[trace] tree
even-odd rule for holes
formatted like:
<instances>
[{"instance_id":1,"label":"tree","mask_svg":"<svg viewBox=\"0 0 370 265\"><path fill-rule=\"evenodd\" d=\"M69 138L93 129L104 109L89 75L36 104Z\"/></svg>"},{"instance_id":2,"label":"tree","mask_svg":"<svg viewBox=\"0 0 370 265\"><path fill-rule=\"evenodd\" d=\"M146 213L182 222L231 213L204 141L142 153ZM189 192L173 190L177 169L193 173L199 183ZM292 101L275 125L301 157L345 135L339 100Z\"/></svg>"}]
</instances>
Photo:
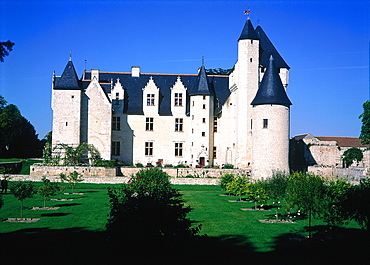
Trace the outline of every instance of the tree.
<instances>
[{"instance_id":1,"label":"tree","mask_svg":"<svg viewBox=\"0 0 370 265\"><path fill-rule=\"evenodd\" d=\"M248 192L248 187L250 184L250 180L244 175L238 175L230 182L226 185L226 191L234 194L239 197L240 202L242 200L242 196L247 194Z\"/></svg>"},{"instance_id":2,"label":"tree","mask_svg":"<svg viewBox=\"0 0 370 265\"><path fill-rule=\"evenodd\" d=\"M361 139L361 143L364 145L366 145L370 143L370 101L367 101L363 103L363 113L359 116L359 120L360 118L362 123L361 132L359 138Z\"/></svg>"},{"instance_id":3,"label":"tree","mask_svg":"<svg viewBox=\"0 0 370 265\"><path fill-rule=\"evenodd\" d=\"M20 201L20 215L22 219L23 217L23 201L27 198L32 198L36 190L34 184L31 182L15 182L17 183L12 183L10 186L10 190L13 195Z\"/></svg>"},{"instance_id":4,"label":"tree","mask_svg":"<svg viewBox=\"0 0 370 265\"><path fill-rule=\"evenodd\" d=\"M206 74L211 75L229 75L232 71L234 69L226 69L219 68L215 69L206 69Z\"/></svg>"},{"instance_id":5,"label":"tree","mask_svg":"<svg viewBox=\"0 0 370 265\"><path fill-rule=\"evenodd\" d=\"M287 197L288 202L297 207L304 214L308 215L309 221L309 237L311 237L312 218L321 216L323 212L325 205L325 189L324 180L319 176L313 174L299 173L298 172L292 174L289 179L288 184L286 191Z\"/></svg>"},{"instance_id":6,"label":"tree","mask_svg":"<svg viewBox=\"0 0 370 265\"><path fill-rule=\"evenodd\" d=\"M44 206L42 207L46 208L46 202L47 198L54 195L58 192L59 188L58 188L57 184L52 182L44 176L43 177L42 179L43 185L38 187L37 189L37 193L42 196L44 197Z\"/></svg>"},{"instance_id":7,"label":"tree","mask_svg":"<svg viewBox=\"0 0 370 265\"><path fill-rule=\"evenodd\" d=\"M23 158L30 157L40 157L42 148L39 141L35 130L32 124L26 119L22 116L19 110L15 105L11 104L8 105L2 96L0 96L0 157L19 157Z\"/></svg>"},{"instance_id":8,"label":"tree","mask_svg":"<svg viewBox=\"0 0 370 265\"><path fill-rule=\"evenodd\" d=\"M339 203L339 205L345 217L355 220L359 225L368 230L369 230L370 226L370 178L361 179L359 184L352 187L348 192L346 198Z\"/></svg>"},{"instance_id":9,"label":"tree","mask_svg":"<svg viewBox=\"0 0 370 265\"><path fill-rule=\"evenodd\" d=\"M341 205L343 201L347 200L348 194L352 188L352 185L348 181L341 179L336 180L328 181L327 186L326 202L327 204L326 209L324 209L323 215L324 221L328 223L328 225L333 226L338 226L344 224L348 217L344 213Z\"/></svg>"},{"instance_id":10,"label":"tree","mask_svg":"<svg viewBox=\"0 0 370 265\"><path fill-rule=\"evenodd\" d=\"M285 202L286 192L287 186L288 188L288 183L289 175L285 174L281 172L275 172L272 176L272 177L266 180L264 184L265 188L266 191L270 199L272 200L276 210L276 220L280 219L279 218L278 216L279 212L278 211L282 202Z\"/></svg>"},{"instance_id":11,"label":"tree","mask_svg":"<svg viewBox=\"0 0 370 265\"><path fill-rule=\"evenodd\" d=\"M222 176L220 180L220 185L223 190L226 190L227 186L227 184L231 182L234 178L234 175L231 173L226 173L223 175Z\"/></svg>"},{"instance_id":12,"label":"tree","mask_svg":"<svg viewBox=\"0 0 370 265\"><path fill-rule=\"evenodd\" d=\"M67 175L63 173L60 174L60 177L61 181L64 181L68 182L72 189L72 193L74 192L74 188L77 184L78 183L83 181L84 180L82 176L82 175L75 171L74 171Z\"/></svg>"},{"instance_id":13,"label":"tree","mask_svg":"<svg viewBox=\"0 0 370 265\"><path fill-rule=\"evenodd\" d=\"M255 203L254 209L257 210L257 203L261 204L263 205L268 199L268 195L266 190L264 181L260 180L257 180L257 181L250 183L250 185L248 187L248 191L247 193L250 200Z\"/></svg>"},{"instance_id":14,"label":"tree","mask_svg":"<svg viewBox=\"0 0 370 265\"><path fill-rule=\"evenodd\" d=\"M125 243L130 246L139 244L141 248L145 243L149 247L153 247L158 240L165 240L172 241L177 239L181 240L195 236L199 232L199 227L192 227L192 222L186 216L191 211L190 207L184 205L179 192L171 187L168 174L158 168L142 169L134 176L131 179L127 185L123 185L117 188L111 187L107 190L110 198L110 212L107 224L107 230L112 241L116 243Z\"/></svg>"},{"instance_id":15,"label":"tree","mask_svg":"<svg viewBox=\"0 0 370 265\"><path fill-rule=\"evenodd\" d=\"M9 39L8 41L4 42L0 42L0 61L3 62L4 62L4 57L9 55L9 52L13 50L13 45L14 47L15 43L10 41Z\"/></svg>"},{"instance_id":16,"label":"tree","mask_svg":"<svg viewBox=\"0 0 370 265\"><path fill-rule=\"evenodd\" d=\"M363 153L360 149L356 147L352 147L344 152L342 158L344 162L345 167L347 167L347 168L355 161L360 162L363 158Z\"/></svg>"}]
</instances>

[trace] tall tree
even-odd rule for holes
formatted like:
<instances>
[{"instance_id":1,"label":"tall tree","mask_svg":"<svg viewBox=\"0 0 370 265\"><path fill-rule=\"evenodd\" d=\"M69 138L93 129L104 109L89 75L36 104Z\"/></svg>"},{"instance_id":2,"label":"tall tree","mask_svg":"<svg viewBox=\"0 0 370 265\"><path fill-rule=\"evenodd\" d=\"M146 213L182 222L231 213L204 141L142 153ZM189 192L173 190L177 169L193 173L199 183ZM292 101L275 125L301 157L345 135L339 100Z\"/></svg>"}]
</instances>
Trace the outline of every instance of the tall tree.
<instances>
[{"instance_id":1,"label":"tall tree","mask_svg":"<svg viewBox=\"0 0 370 265\"><path fill-rule=\"evenodd\" d=\"M35 130L32 124L25 118L21 114L19 110L16 105L10 104L8 105L2 96L0 96L0 157L20 157L41 156L41 153L37 152L42 150L42 148L39 144L39 141Z\"/></svg>"},{"instance_id":2,"label":"tall tree","mask_svg":"<svg viewBox=\"0 0 370 265\"><path fill-rule=\"evenodd\" d=\"M355 161L360 162L363 158L363 153L360 149L356 147L352 147L344 152L342 157L344 162L345 167L347 167L347 168Z\"/></svg>"},{"instance_id":3,"label":"tall tree","mask_svg":"<svg viewBox=\"0 0 370 265\"><path fill-rule=\"evenodd\" d=\"M366 145L370 143L370 101L367 101L363 103L363 113L359 116L359 120L360 118L362 122L361 132L359 138L361 139L361 143L364 145Z\"/></svg>"},{"instance_id":4,"label":"tall tree","mask_svg":"<svg viewBox=\"0 0 370 265\"><path fill-rule=\"evenodd\" d=\"M9 52L13 50L13 45L14 47L15 43L10 41L9 39L8 41L4 42L0 42L0 61L3 62L4 62L4 57L9 55Z\"/></svg>"}]
</instances>

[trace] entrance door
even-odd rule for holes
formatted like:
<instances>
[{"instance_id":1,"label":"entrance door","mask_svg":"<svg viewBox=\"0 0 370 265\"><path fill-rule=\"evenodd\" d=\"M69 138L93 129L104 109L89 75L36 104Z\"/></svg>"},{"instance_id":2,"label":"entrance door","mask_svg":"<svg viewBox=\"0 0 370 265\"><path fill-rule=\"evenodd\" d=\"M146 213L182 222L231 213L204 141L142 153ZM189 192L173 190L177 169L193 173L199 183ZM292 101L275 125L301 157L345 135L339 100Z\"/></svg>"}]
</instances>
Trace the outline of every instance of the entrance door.
<instances>
[{"instance_id":1,"label":"entrance door","mask_svg":"<svg viewBox=\"0 0 370 265\"><path fill-rule=\"evenodd\" d=\"M199 160L199 165L202 167L206 166L205 165L205 158L204 157L200 157Z\"/></svg>"}]
</instances>

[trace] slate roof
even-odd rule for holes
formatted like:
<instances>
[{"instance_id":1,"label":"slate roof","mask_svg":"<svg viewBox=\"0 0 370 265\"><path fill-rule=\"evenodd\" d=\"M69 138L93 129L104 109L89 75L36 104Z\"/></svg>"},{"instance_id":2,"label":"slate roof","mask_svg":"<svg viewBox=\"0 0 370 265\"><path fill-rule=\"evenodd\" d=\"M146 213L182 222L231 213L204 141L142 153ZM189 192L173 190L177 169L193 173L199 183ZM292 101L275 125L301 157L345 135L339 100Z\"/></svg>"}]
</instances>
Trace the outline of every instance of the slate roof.
<instances>
[{"instance_id":1,"label":"slate roof","mask_svg":"<svg viewBox=\"0 0 370 265\"><path fill-rule=\"evenodd\" d=\"M215 113L219 112L222 106L226 101L230 94L230 90L228 89L229 81L229 76L206 76L208 87L208 92L203 90L204 81L204 76L200 76L201 72L198 75L164 74L140 73L140 77L132 77L131 73L113 72L99 72L99 81L107 94L110 93L111 86L110 84L112 79L114 84L116 83L118 78L125 92L124 113L129 114L143 114L143 89L147 84L151 76L154 82L159 89L160 96L159 101L159 115L172 115L171 110L171 89L176 82L178 77L180 77L182 82L187 89L187 99L186 114L190 113L189 95L193 95L209 93L215 96ZM86 89L91 80L91 72L87 71L85 74L85 78L83 81L83 88ZM198 90L201 83L201 91Z\"/></svg>"},{"instance_id":2,"label":"slate roof","mask_svg":"<svg viewBox=\"0 0 370 265\"><path fill-rule=\"evenodd\" d=\"M55 77L54 84L54 89L63 89L70 90L81 89L81 84L80 80L79 80L74 66L71 60L69 60L61 76L59 77Z\"/></svg>"},{"instance_id":3,"label":"slate roof","mask_svg":"<svg viewBox=\"0 0 370 265\"><path fill-rule=\"evenodd\" d=\"M339 147L352 147L363 148L370 147L370 145L362 145L361 143L361 139L354 137L332 137L320 136L316 136L314 137L321 141L336 141Z\"/></svg>"},{"instance_id":4,"label":"slate roof","mask_svg":"<svg viewBox=\"0 0 370 265\"><path fill-rule=\"evenodd\" d=\"M273 56L271 55L267 69L263 77L258 90L255 97L251 103L251 105L271 104L286 105L292 105L292 104L287 95L274 62Z\"/></svg>"},{"instance_id":5,"label":"slate roof","mask_svg":"<svg viewBox=\"0 0 370 265\"><path fill-rule=\"evenodd\" d=\"M257 34L260 41L260 46L262 49L262 53L260 59L260 63L263 67L267 67L269 62L269 59L271 55L274 57L276 67L279 68L284 68L291 69L281 56L263 30L261 26L258 25L255 30L256 34Z\"/></svg>"},{"instance_id":6,"label":"slate roof","mask_svg":"<svg viewBox=\"0 0 370 265\"><path fill-rule=\"evenodd\" d=\"M248 18L244 26L241 34L238 40L238 41L244 39L249 39L258 40L259 38L259 37L256 32L249 18Z\"/></svg>"}]
</instances>

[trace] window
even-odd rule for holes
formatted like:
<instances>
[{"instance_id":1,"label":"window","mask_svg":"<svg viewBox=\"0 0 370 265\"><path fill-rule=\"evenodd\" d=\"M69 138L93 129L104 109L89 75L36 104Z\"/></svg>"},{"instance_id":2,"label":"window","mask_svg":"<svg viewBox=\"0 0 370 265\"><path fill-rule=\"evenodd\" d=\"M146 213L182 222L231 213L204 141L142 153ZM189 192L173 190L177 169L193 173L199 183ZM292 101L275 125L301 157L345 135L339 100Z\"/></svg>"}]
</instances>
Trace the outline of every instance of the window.
<instances>
[{"instance_id":1,"label":"window","mask_svg":"<svg viewBox=\"0 0 370 265\"><path fill-rule=\"evenodd\" d=\"M153 156L153 142L145 142L145 156Z\"/></svg>"},{"instance_id":2,"label":"window","mask_svg":"<svg viewBox=\"0 0 370 265\"><path fill-rule=\"evenodd\" d=\"M147 94L147 106L154 106L154 104L155 94Z\"/></svg>"},{"instance_id":3,"label":"window","mask_svg":"<svg viewBox=\"0 0 370 265\"><path fill-rule=\"evenodd\" d=\"M183 153L183 143L175 143L175 156L178 157L182 157Z\"/></svg>"},{"instance_id":4,"label":"window","mask_svg":"<svg viewBox=\"0 0 370 265\"><path fill-rule=\"evenodd\" d=\"M202 137L205 137L205 132L202 132Z\"/></svg>"},{"instance_id":5,"label":"window","mask_svg":"<svg viewBox=\"0 0 370 265\"><path fill-rule=\"evenodd\" d=\"M206 100L206 96L204 94L203 96L203 100Z\"/></svg>"},{"instance_id":6,"label":"window","mask_svg":"<svg viewBox=\"0 0 370 265\"><path fill-rule=\"evenodd\" d=\"M175 93L175 104L173 105L178 106L182 106L182 93Z\"/></svg>"},{"instance_id":7,"label":"window","mask_svg":"<svg viewBox=\"0 0 370 265\"><path fill-rule=\"evenodd\" d=\"M216 159L217 157L217 147L214 146L213 149L213 158Z\"/></svg>"},{"instance_id":8,"label":"window","mask_svg":"<svg viewBox=\"0 0 370 265\"><path fill-rule=\"evenodd\" d=\"M113 141L112 144L112 155L115 156L119 156L120 154L120 142L117 142Z\"/></svg>"},{"instance_id":9,"label":"window","mask_svg":"<svg viewBox=\"0 0 370 265\"><path fill-rule=\"evenodd\" d=\"M263 119L263 128L268 128L268 119Z\"/></svg>"},{"instance_id":10,"label":"window","mask_svg":"<svg viewBox=\"0 0 370 265\"><path fill-rule=\"evenodd\" d=\"M120 129L120 117L117 117L113 116L112 119L112 130L119 131Z\"/></svg>"},{"instance_id":11,"label":"window","mask_svg":"<svg viewBox=\"0 0 370 265\"><path fill-rule=\"evenodd\" d=\"M251 118L250 123L250 129L253 129L253 120Z\"/></svg>"},{"instance_id":12,"label":"window","mask_svg":"<svg viewBox=\"0 0 370 265\"><path fill-rule=\"evenodd\" d=\"M217 117L214 117L214 132L217 132L218 128L217 129L217 124L218 120Z\"/></svg>"},{"instance_id":13,"label":"window","mask_svg":"<svg viewBox=\"0 0 370 265\"><path fill-rule=\"evenodd\" d=\"M154 119L153 117L147 117L146 120L146 131L153 131Z\"/></svg>"},{"instance_id":14,"label":"window","mask_svg":"<svg viewBox=\"0 0 370 265\"><path fill-rule=\"evenodd\" d=\"M175 118L175 131L178 132L182 132L183 130L183 118Z\"/></svg>"},{"instance_id":15,"label":"window","mask_svg":"<svg viewBox=\"0 0 370 265\"><path fill-rule=\"evenodd\" d=\"M204 118L202 118L202 123L206 123L206 119Z\"/></svg>"},{"instance_id":16,"label":"window","mask_svg":"<svg viewBox=\"0 0 370 265\"><path fill-rule=\"evenodd\" d=\"M206 109L206 104L203 104L203 109Z\"/></svg>"},{"instance_id":17,"label":"window","mask_svg":"<svg viewBox=\"0 0 370 265\"><path fill-rule=\"evenodd\" d=\"M119 93L116 93L116 100L119 100Z\"/></svg>"}]
</instances>

